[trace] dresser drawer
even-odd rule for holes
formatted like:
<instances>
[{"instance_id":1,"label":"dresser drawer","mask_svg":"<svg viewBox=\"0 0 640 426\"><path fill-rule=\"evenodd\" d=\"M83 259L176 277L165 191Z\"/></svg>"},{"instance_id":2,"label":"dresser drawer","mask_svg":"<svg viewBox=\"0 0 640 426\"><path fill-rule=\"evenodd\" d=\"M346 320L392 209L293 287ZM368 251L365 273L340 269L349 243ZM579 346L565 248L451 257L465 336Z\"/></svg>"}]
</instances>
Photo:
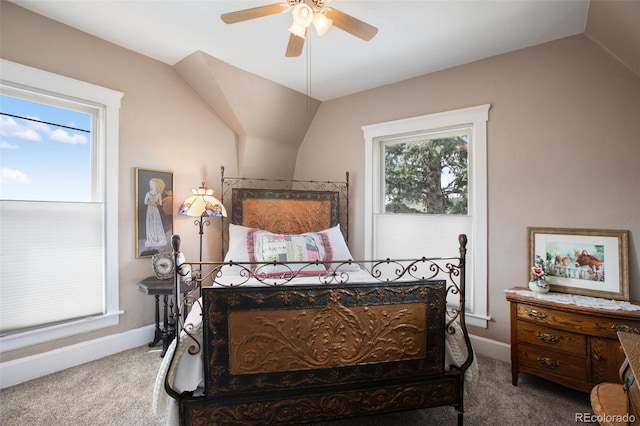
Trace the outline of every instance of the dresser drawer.
<instances>
[{"instance_id":1,"label":"dresser drawer","mask_svg":"<svg viewBox=\"0 0 640 426\"><path fill-rule=\"evenodd\" d=\"M573 379L579 381L587 381L587 365L586 358L574 355L544 349L539 347L522 344L518 346L518 356L520 367L524 370L530 370L539 372L543 375L547 374L569 379Z\"/></svg>"},{"instance_id":2,"label":"dresser drawer","mask_svg":"<svg viewBox=\"0 0 640 426\"><path fill-rule=\"evenodd\" d=\"M586 356L587 350L587 340L586 336L557 329L550 328L540 324L531 323L523 321L519 321L517 328L517 338L519 343L524 343L565 352L581 356Z\"/></svg>"},{"instance_id":3,"label":"dresser drawer","mask_svg":"<svg viewBox=\"0 0 640 426\"><path fill-rule=\"evenodd\" d=\"M517 303L517 319L531 321L537 323L550 325L556 327L574 327L577 320L574 316L577 314L569 313L565 313L549 308L530 305L523 303Z\"/></svg>"},{"instance_id":4,"label":"dresser drawer","mask_svg":"<svg viewBox=\"0 0 640 426\"><path fill-rule=\"evenodd\" d=\"M617 339L617 332L622 331L640 334L640 321L625 319L620 320L577 313L566 312L544 307L529 305L525 303L517 303L517 319L524 320L570 331L574 331L583 334L598 336L613 339Z\"/></svg>"},{"instance_id":5,"label":"dresser drawer","mask_svg":"<svg viewBox=\"0 0 640 426\"><path fill-rule=\"evenodd\" d=\"M617 340L617 332L620 331L636 334L640 334L640 321L622 320L613 320L601 318L594 324L592 329L588 329L586 332L590 333L591 335L603 337L610 339Z\"/></svg>"}]
</instances>

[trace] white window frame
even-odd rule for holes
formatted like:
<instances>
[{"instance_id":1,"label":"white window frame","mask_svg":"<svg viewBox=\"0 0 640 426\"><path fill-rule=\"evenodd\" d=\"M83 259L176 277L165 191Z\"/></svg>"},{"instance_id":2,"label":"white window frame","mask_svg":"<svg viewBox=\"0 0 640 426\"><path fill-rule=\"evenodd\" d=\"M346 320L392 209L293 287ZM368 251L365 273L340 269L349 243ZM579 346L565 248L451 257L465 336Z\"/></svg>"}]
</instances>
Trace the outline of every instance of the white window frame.
<instances>
[{"instance_id":1,"label":"white window frame","mask_svg":"<svg viewBox=\"0 0 640 426\"><path fill-rule=\"evenodd\" d=\"M123 93L9 61L0 59L0 79L2 84L7 86L34 90L56 96L80 99L100 106L101 110L96 128L99 143L104 144L104 157L100 167L104 167L103 183L106 187L104 196L105 210L104 234L105 254L105 311L103 315L77 320L8 335L0 337L0 351L13 350L119 324L119 316L123 313L119 306L118 256L118 180L119 112Z\"/></svg>"},{"instance_id":2,"label":"white window frame","mask_svg":"<svg viewBox=\"0 0 640 426\"><path fill-rule=\"evenodd\" d=\"M365 173L364 244L365 258L372 259L376 233L374 215L379 212L381 204L381 196L379 172L382 164L381 158L382 152L378 141L382 138L426 132L468 124L472 126L472 137L469 148L470 183L469 188L469 211L472 217L472 231L469 237L469 253L473 258L470 284L467 280L466 295L466 318L469 325L487 328L489 319L488 313L487 247L488 243L487 206L487 127L489 104L478 106L392 121L364 126L362 127L365 144Z\"/></svg>"}]
</instances>

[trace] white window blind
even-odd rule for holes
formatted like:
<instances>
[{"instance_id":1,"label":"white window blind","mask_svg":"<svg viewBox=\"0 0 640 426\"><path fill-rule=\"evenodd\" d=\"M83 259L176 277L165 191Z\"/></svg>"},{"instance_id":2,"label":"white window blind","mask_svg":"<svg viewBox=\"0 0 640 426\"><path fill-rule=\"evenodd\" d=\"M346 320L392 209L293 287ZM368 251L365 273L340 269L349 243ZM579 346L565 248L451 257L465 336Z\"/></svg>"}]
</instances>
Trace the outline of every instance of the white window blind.
<instances>
[{"instance_id":1,"label":"white window blind","mask_svg":"<svg viewBox=\"0 0 640 426\"><path fill-rule=\"evenodd\" d=\"M104 248L102 232L103 214L103 203L68 203L17 201L0 201L1 217L0 224L2 268L0 272L0 293L1 297L0 330L3 334L68 320L103 314L105 310L104 297Z\"/></svg>"}]
</instances>

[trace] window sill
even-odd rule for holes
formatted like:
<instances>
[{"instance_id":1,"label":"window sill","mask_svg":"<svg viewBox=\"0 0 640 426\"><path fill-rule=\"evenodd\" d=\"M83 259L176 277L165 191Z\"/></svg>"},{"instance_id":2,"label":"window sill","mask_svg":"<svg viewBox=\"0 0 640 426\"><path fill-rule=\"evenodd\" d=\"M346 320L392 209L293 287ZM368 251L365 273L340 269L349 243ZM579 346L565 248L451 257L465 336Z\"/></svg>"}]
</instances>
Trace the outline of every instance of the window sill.
<instances>
[{"instance_id":1,"label":"window sill","mask_svg":"<svg viewBox=\"0 0 640 426\"><path fill-rule=\"evenodd\" d=\"M125 312L118 311L99 316L86 318L52 326L45 327L18 333L4 335L0 337L0 351L5 352L39 344L70 336L100 329L112 326L119 324L119 316Z\"/></svg>"},{"instance_id":2,"label":"window sill","mask_svg":"<svg viewBox=\"0 0 640 426\"><path fill-rule=\"evenodd\" d=\"M488 322L490 321L490 317L483 316L467 312L465 315L465 322L467 326L472 326L481 328L486 329L488 328Z\"/></svg>"}]
</instances>

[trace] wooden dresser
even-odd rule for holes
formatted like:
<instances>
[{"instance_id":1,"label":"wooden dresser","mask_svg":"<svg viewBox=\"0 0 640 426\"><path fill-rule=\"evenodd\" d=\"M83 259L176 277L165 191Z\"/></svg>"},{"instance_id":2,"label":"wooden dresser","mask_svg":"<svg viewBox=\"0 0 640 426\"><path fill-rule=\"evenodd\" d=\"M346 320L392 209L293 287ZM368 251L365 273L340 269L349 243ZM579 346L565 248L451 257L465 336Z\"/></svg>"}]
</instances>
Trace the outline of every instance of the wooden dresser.
<instances>
[{"instance_id":1,"label":"wooden dresser","mask_svg":"<svg viewBox=\"0 0 640 426\"><path fill-rule=\"evenodd\" d=\"M625 359L617 334L618 330L640 335L640 311L607 310L564 304L536 299L532 296L507 292L506 297L510 304L512 384L517 385L519 372L529 373L581 391L588 392L597 384L603 382L620 382L619 371ZM527 290L523 288L516 288L512 290Z\"/></svg>"}]
</instances>

